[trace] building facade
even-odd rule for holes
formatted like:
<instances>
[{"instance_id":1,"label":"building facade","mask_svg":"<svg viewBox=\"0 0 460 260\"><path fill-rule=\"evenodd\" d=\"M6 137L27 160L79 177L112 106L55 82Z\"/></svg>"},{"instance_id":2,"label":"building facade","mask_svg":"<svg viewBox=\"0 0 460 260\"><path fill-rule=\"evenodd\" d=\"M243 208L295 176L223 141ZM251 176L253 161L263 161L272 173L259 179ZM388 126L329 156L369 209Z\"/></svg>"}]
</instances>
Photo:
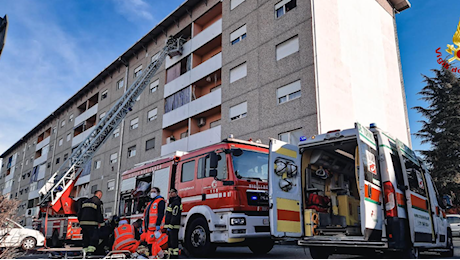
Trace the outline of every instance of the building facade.
<instances>
[{"instance_id":1,"label":"building facade","mask_svg":"<svg viewBox=\"0 0 460 260\"><path fill-rule=\"evenodd\" d=\"M190 151L219 142L231 134L237 138L259 140L266 144L271 137L294 143L302 136L308 136L340 128L351 128L356 120L363 124L376 123L383 129L389 129L397 138L410 145L410 136L394 15L410 6L407 0L357 0L349 1L327 0L187 0L173 12L61 106L0 156L3 160L0 176L0 190L4 195L21 201L18 214L24 216L23 223L30 226L32 216L37 213L38 191L92 130L99 121L162 49L169 36L181 36L187 40L182 55L167 59L120 126L94 156L84 175L79 178L72 194L75 198L88 196L97 189L102 189L106 216L117 214L118 187L121 174L135 165L177 151Z\"/></svg>"}]
</instances>

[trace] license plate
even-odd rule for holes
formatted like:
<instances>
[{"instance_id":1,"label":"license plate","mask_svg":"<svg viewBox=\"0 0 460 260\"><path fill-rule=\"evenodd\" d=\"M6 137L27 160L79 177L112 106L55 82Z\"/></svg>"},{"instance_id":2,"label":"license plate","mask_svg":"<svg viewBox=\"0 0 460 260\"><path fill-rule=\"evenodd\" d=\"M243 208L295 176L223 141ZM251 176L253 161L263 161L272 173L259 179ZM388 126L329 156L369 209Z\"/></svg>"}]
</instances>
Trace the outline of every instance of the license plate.
<instances>
[{"instance_id":1,"label":"license plate","mask_svg":"<svg viewBox=\"0 0 460 260\"><path fill-rule=\"evenodd\" d=\"M269 220L267 219L263 219L263 225L269 225Z\"/></svg>"}]
</instances>

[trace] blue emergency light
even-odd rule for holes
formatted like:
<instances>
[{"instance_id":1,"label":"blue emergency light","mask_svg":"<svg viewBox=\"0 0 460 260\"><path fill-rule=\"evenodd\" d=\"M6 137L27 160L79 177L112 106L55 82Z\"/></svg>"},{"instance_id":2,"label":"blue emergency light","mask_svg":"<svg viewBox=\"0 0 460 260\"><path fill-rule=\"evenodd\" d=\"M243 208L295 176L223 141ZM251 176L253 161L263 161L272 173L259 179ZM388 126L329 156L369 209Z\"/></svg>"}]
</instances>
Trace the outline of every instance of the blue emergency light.
<instances>
[{"instance_id":1,"label":"blue emergency light","mask_svg":"<svg viewBox=\"0 0 460 260\"><path fill-rule=\"evenodd\" d=\"M307 137L305 136L301 136L300 139L300 141L306 141L307 139Z\"/></svg>"}]
</instances>

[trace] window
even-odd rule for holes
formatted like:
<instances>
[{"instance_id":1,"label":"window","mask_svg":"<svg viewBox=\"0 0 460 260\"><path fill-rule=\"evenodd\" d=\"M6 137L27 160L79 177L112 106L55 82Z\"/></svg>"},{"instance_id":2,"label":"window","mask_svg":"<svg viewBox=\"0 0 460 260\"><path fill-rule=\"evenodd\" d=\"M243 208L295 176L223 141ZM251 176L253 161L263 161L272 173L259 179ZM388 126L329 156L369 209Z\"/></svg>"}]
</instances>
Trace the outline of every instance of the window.
<instances>
[{"instance_id":1,"label":"window","mask_svg":"<svg viewBox=\"0 0 460 260\"><path fill-rule=\"evenodd\" d=\"M110 164L116 163L117 161L117 153L114 153L110 155Z\"/></svg>"},{"instance_id":2,"label":"window","mask_svg":"<svg viewBox=\"0 0 460 260\"><path fill-rule=\"evenodd\" d=\"M108 90L104 90L101 95L101 100L105 99L106 97L107 99L108 94Z\"/></svg>"},{"instance_id":3,"label":"window","mask_svg":"<svg viewBox=\"0 0 460 260\"><path fill-rule=\"evenodd\" d=\"M116 82L117 89L120 89L124 87L124 78L123 78Z\"/></svg>"},{"instance_id":4,"label":"window","mask_svg":"<svg viewBox=\"0 0 460 260\"><path fill-rule=\"evenodd\" d=\"M296 129L298 130L293 130L289 132L282 133L278 135L278 139L282 141L287 143L292 144L298 145L299 141L300 143L300 138L303 134L301 129Z\"/></svg>"},{"instance_id":5,"label":"window","mask_svg":"<svg viewBox=\"0 0 460 260\"><path fill-rule=\"evenodd\" d=\"M56 158L56 164L59 164L60 162L60 157Z\"/></svg>"},{"instance_id":6,"label":"window","mask_svg":"<svg viewBox=\"0 0 460 260\"><path fill-rule=\"evenodd\" d=\"M100 114L99 117L99 121L103 119L105 117L106 113L107 112L104 112Z\"/></svg>"},{"instance_id":7,"label":"window","mask_svg":"<svg viewBox=\"0 0 460 260\"><path fill-rule=\"evenodd\" d=\"M142 71L142 65L138 66L134 71L134 78L135 78L141 75Z\"/></svg>"},{"instance_id":8,"label":"window","mask_svg":"<svg viewBox=\"0 0 460 260\"><path fill-rule=\"evenodd\" d=\"M94 169L99 169L101 166L101 160L98 160L94 162Z\"/></svg>"},{"instance_id":9,"label":"window","mask_svg":"<svg viewBox=\"0 0 460 260\"><path fill-rule=\"evenodd\" d=\"M447 222L450 224L460 224L460 217L451 216L447 216Z\"/></svg>"},{"instance_id":10,"label":"window","mask_svg":"<svg viewBox=\"0 0 460 260\"><path fill-rule=\"evenodd\" d=\"M148 150L154 149L155 147L155 138L153 138L151 139L146 141L146 146L145 150L147 151Z\"/></svg>"},{"instance_id":11,"label":"window","mask_svg":"<svg viewBox=\"0 0 460 260\"><path fill-rule=\"evenodd\" d=\"M62 146L63 142L63 138L60 138L58 144L58 146Z\"/></svg>"},{"instance_id":12,"label":"window","mask_svg":"<svg viewBox=\"0 0 460 260\"><path fill-rule=\"evenodd\" d=\"M113 138L114 138L118 137L120 133L119 134L120 131L118 130L120 130L118 126L114 131L113 134Z\"/></svg>"},{"instance_id":13,"label":"window","mask_svg":"<svg viewBox=\"0 0 460 260\"><path fill-rule=\"evenodd\" d=\"M282 16L286 13L295 8L296 6L296 0L283 0L281 1L275 5L275 17L278 18Z\"/></svg>"},{"instance_id":14,"label":"window","mask_svg":"<svg viewBox=\"0 0 460 260\"><path fill-rule=\"evenodd\" d=\"M159 56L160 52L157 52L156 54L151 57L151 62L154 62Z\"/></svg>"},{"instance_id":15,"label":"window","mask_svg":"<svg viewBox=\"0 0 460 260\"><path fill-rule=\"evenodd\" d=\"M301 95L301 87L300 80L294 82L279 88L276 90L277 96L278 104L281 104L300 97Z\"/></svg>"},{"instance_id":16,"label":"window","mask_svg":"<svg viewBox=\"0 0 460 260\"><path fill-rule=\"evenodd\" d=\"M148 121L152 121L156 119L157 117L157 108L154 109L149 111L148 114Z\"/></svg>"},{"instance_id":17,"label":"window","mask_svg":"<svg viewBox=\"0 0 460 260\"><path fill-rule=\"evenodd\" d=\"M74 115L72 113L69 117L69 122L72 122L73 120Z\"/></svg>"},{"instance_id":18,"label":"window","mask_svg":"<svg viewBox=\"0 0 460 260\"><path fill-rule=\"evenodd\" d=\"M157 91L158 89L159 83L159 79L157 79L157 80L151 83L149 89L150 89L150 93L153 93Z\"/></svg>"},{"instance_id":19,"label":"window","mask_svg":"<svg viewBox=\"0 0 460 260\"><path fill-rule=\"evenodd\" d=\"M165 101L165 112L163 113L167 113L184 105L190 102L191 98L190 94L190 87L187 87L183 89L166 98Z\"/></svg>"},{"instance_id":20,"label":"window","mask_svg":"<svg viewBox=\"0 0 460 260\"><path fill-rule=\"evenodd\" d=\"M247 102L243 102L245 103L242 103L232 107L230 107L230 120L232 121L238 119L243 118L247 116Z\"/></svg>"},{"instance_id":21,"label":"window","mask_svg":"<svg viewBox=\"0 0 460 260\"><path fill-rule=\"evenodd\" d=\"M71 140L71 133L67 134L66 140L67 142Z\"/></svg>"},{"instance_id":22,"label":"window","mask_svg":"<svg viewBox=\"0 0 460 260\"><path fill-rule=\"evenodd\" d=\"M68 154L64 154L63 160L65 160L63 161L67 160L68 156Z\"/></svg>"},{"instance_id":23,"label":"window","mask_svg":"<svg viewBox=\"0 0 460 260\"><path fill-rule=\"evenodd\" d=\"M239 28L230 34L230 41L232 45L233 45L239 42L245 38L246 38L246 25L243 25L243 26Z\"/></svg>"},{"instance_id":24,"label":"window","mask_svg":"<svg viewBox=\"0 0 460 260\"><path fill-rule=\"evenodd\" d=\"M131 146L133 147L129 147L128 150L128 158L134 157L136 154L136 146Z\"/></svg>"},{"instance_id":25,"label":"window","mask_svg":"<svg viewBox=\"0 0 460 260\"><path fill-rule=\"evenodd\" d=\"M410 190L419 194L426 197L427 196L424 181L424 172L418 164L416 164L405 156L403 156L404 160L403 159L406 168L409 185Z\"/></svg>"},{"instance_id":26,"label":"window","mask_svg":"<svg viewBox=\"0 0 460 260\"><path fill-rule=\"evenodd\" d=\"M188 136L188 132L184 132L180 134L180 138L182 139L187 137Z\"/></svg>"},{"instance_id":27,"label":"window","mask_svg":"<svg viewBox=\"0 0 460 260\"><path fill-rule=\"evenodd\" d=\"M94 194L97 190L97 185L93 185L91 188L91 194Z\"/></svg>"},{"instance_id":28,"label":"window","mask_svg":"<svg viewBox=\"0 0 460 260\"><path fill-rule=\"evenodd\" d=\"M230 10L232 10L245 1L246 0L231 0L230 5Z\"/></svg>"},{"instance_id":29,"label":"window","mask_svg":"<svg viewBox=\"0 0 460 260\"><path fill-rule=\"evenodd\" d=\"M294 53L299 51L299 45L298 36L295 36L291 38L282 43L278 44L276 47L276 59L277 61L282 59Z\"/></svg>"},{"instance_id":30,"label":"window","mask_svg":"<svg viewBox=\"0 0 460 260\"><path fill-rule=\"evenodd\" d=\"M65 126L65 121L64 119L61 123L61 128Z\"/></svg>"},{"instance_id":31,"label":"window","mask_svg":"<svg viewBox=\"0 0 460 260\"><path fill-rule=\"evenodd\" d=\"M183 165L182 163L181 179L181 182L185 182L190 181L194 179L195 169L195 160L187 162L186 161Z\"/></svg>"},{"instance_id":32,"label":"window","mask_svg":"<svg viewBox=\"0 0 460 260\"><path fill-rule=\"evenodd\" d=\"M138 118L136 118L130 121L130 129L137 129L138 127L138 120L139 122Z\"/></svg>"},{"instance_id":33,"label":"window","mask_svg":"<svg viewBox=\"0 0 460 260\"><path fill-rule=\"evenodd\" d=\"M210 165L210 159L209 154L208 156L200 158L198 166L198 178L205 178L209 177ZM220 153L219 156L221 158L218 162L217 173L217 178L222 179L227 179L228 175L227 173L226 162L226 157L225 153Z\"/></svg>"},{"instance_id":34,"label":"window","mask_svg":"<svg viewBox=\"0 0 460 260\"><path fill-rule=\"evenodd\" d=\"M246 62L244 63L239 65L235 67L230 70L230 83L234 82L242 78L246 77L247 73L247 66Z\"/></svg>"},{"instance_id":35,"label":"window","mask_svg":"<svg viewBox=\"0 0 460 260\"><path fill-rule=\"evenodd\" d=\"M220 119L215 121L214 121L210 123L210 128L216 127L220 125L221 125L221 120Z\"/></svg>"},{"instance_id":36,"label":"window","mask_svg":"<svg viewBox=\"0 0 460 260\"><path fill-rule=\"evenodd\" d=\"M115 190L115 180L109 180L107 184L107 190L110 191Z\"/></svg>"}]
</instances>

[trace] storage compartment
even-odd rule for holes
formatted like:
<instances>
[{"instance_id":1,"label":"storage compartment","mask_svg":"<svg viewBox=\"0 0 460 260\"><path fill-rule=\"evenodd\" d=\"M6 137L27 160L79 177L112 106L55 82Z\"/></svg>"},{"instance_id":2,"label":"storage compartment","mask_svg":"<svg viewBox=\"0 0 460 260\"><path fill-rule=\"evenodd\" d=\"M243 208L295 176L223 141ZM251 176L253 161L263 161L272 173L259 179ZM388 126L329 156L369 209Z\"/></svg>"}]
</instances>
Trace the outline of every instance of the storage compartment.
<instances>
[{"instance_id":1,"label":"storage compartment","mask_svg":"<svg viewBox=\"0 0 460 260\"><path fill-rule=\"evenodd\" d=\"M149 193L152 181L152 174L150 173L145 175L139 176L136 179L136 184L135 188L126 192L121 195L120 210L120 216L129 216L137 214L142 214L144 211L150 200Z\"/></svg>"},{"instance_id":2,"label":"storage compartment","mask_svg":"<svg viewBox=\"0 0 460 260\"><path fill-rule=\"evenodd\" d=\"M308 236L334 235L361 236L360 201L358 187L358 175L355 171L355 154L357 146L356 138L350 140L333 142L308 148L303 151L302 158L302 166L304 194L305 235Z\"/></svg>"}]
</instances>

